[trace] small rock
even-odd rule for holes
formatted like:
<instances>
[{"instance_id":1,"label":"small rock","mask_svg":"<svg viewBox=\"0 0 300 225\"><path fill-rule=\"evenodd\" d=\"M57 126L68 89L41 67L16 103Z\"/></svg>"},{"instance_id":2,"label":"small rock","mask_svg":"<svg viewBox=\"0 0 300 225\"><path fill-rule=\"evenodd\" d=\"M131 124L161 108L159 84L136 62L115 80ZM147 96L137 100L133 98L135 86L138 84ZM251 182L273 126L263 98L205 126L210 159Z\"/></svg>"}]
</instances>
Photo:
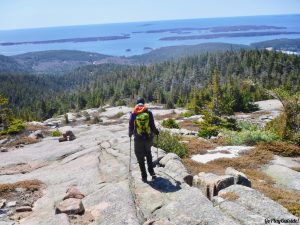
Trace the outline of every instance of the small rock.
<instances>
[{"instance_id":1,"label":"small rock","mask_svg":"<svg viewBox=\"0 0 300 225\"><path fill-rule=\"evenodd\" d=\"M38 130L34 132L29 135L29 137L35 139L44 138L44 137L41 130Z\"/></svg>"},{"instance_id":2,"label":"small rock","mask_svg":"<svg viewBox=\"0 0 300 225\"><path fill-rule=\"evenodd\" d=\"M15 191L18 192L25 192L27 190L24 188L15 188Z\"/></svg>"},{"instance_id":3,"label":"small rock","mask_svg":"<svg viewBox=\"0 0 300 225\"><path fill-rule=\"evenodd\" d=\"M194 185L193 184L193 176L189 174L190 175L187 175L182 179L190 186Z\"/></svg>"},{"instance_id":4,"label":"small rock","mask_svg":"<svg viewBox=\"0 0 300 225\"><path fill-rule=\"evenodd\" d=\"M11 216L15 213L14 212L13 210L9 210L6 214L8 215L6 216Z\"/></svg>"},{"instance_id":5,"label":"small rock","mask_svg":"<svg viewBox=\"0 0 300 225\"><path fill-rule=\"evenodd\" d=\"M103 142L100 144L102 148L106 149L111 147L111 144L109 142L105 141L106 142Z\"/></svg>"},{"instance_id":6,"label":"small rock","mask_svg":"<svg viewBox=\"0 0 300 225\"><path fill-rule=\"evenodd\" d=\"M15 148L23 148L25 146L22 144L18 144L20 145L16 145Z\"/></svg>"},{"instance_id":7,"label":"small rock","mask_svg":"<svg viewBox=\"0 0 300 225\"><path fill-rule=\"evenodd\" d=\"M215 196L219 194L217 193L221 190L234 184L234 177L229 175L219 176L215 174L211 173L206 173L202 172L195 176L194 177L193 182L193 186L198 187L210 200Z\"/></svg>"},{"instance_id":8,"label":"small rock","mask_svg":"<svg viewBox=\"0 0 300 225\"><path fill-rule=\"evenodd\" d=\"M6 213L6 211L2 209L0 209L0 215L5 215Z\"/></svg>"},{"instance_id":9,"label":"small rock","mask_svg":"<svg viewBox=\"0 0 300 225\"><path fill-rule=\"evenodd\" d=\"M238 171L231 167L227 167L229 168L226 168L225 173L227 175L232 175L234 178L234 184L239 184L244 186L251 187L251 182L244 173Z\"/></svg>"},{"instance_id":10,"label":"small rock","mask_svg":"<svg viewBox=\"0 0 300 225\"><path fill-rule=\"evenodd\" d=\"M0 148L0 152L8 152L8 149L6 148L2 148L4 147Z\"/></svg>"},{"instance_id":11,"label":"small rock","mask_svg":"<svg viewBox=\"0 0 300 225\"><path fill-rule=\"evenodd\" d=\"M45 125L41 122L33 121L25 123L28 125L39 126L43 126Z\"/></svg>"},{"instance_id":12,"label":"small rock","mask_svg":"<svg viewBox=\"0 0 300 225\"><path fill-rule=\"evenodd\" d=\"M33 209L29 206L21 206L16 208L16 212L31 212L32 210Z\"/></svg>"},{"instance_id":13,"label":"small rock","mask_svg":"<svg viewBox=\"0 0 300 225\"><path fill-rule=\"evenodd\" d=\"M65 213L69 215L76 214L82 215L83 214L85 210L81 200L80 199L70 198L65 200L61 202L60 202L56 209L56 214L63 213Z\"/></svg>"},{"instance_id":14,"label":"small rock","mask_svg":"<svg viewBox=\"0 0 300 225\"><path fill-rule=\"evenodd\" d=\"M4 207L6 203L6 199L1 199L0 202L0 208L3 208Z\"/></svg>"},{"instance_id":15,"label":"small rock","mask_svg":"<svg viewBox=\"0 0 300 225\"><path fill-rule=\"evenodd\" d=\"M9 140L10 139L6 138L1 140L0 141L0 145L2 145L6 144Z\"/></svg>"},{"instance_id":16,"label":"small rock","mask_svg":"<svg viewBox=\"0 0 300 225\"><path fill-rule=\"evenodd\" d=\"M79 191L76 187L71 187L67 190L66 194L67 193L65 197L64 196L63 200L71 198L79 199L83 199L85 196L84 194Z\"/></svg>"},{"instance_id":17,"label":"small rock","mask_svg":"<svg viewBox=\"0 0 300 225\"><path fill-rule=\"evenodd\" d=\"M8 202L6 205L8 208L13 207L15 207L17 202L15 201L10 201L12 202Z\"/></svg>"},{"instance_id":18,"label":"small rock","mask_svg":"<svg viewBox=\"0 0 300 225\"><path fill-rule=\"evenodd\" d=\"M76 137L73 132L69 130L68 132L67 130L65 134L68 140L71 141L75 139L76 139ZM63 136L65 137L64 134Z\"/></svg>"},{"instance_id":19,"label":"small rock","mask_svg":"<svg viewBox=\"0 0 300 225\"><path fill-rule=\"evenodd\" d=\"M169 153L163 157L159 162L161 165L165 166L169 160L177 160L181 161L180 157L174 153Z\"/></svg>"},{"instance_id":20,"label":"small rock","mask_svg":"<svg viewBox=\"0 0 300 225\"><path fill-rule=\"evenodd\" d=\"M75 138L76 140L76 137L73 132L69 130L70 131L66 131L66 133L64 133L62 138L59 138L59 142L70 141L74 140Z\"/></svg>"},{"instance_id":21,"label":"small rock","mask_svg":"<svg viewBox=\"0 0 300 225\"><path fill-rule=\"evenodd\" d=\"M61 121L52 121L50 122L45 122L44 125L52 128L58 128L59 127L59 123L61 123Z\"/></svg>"},{"instance_id":22,"label":"small rock","mask_svg":"<svg viewBox=\"0 0 300 225\"><path fill-rule=\"evenodd\" d=\"M212 202L214 207L219 205L226 200L224 199L223 198L218 196L214 196L212 199Z\"/></svg>"},{"instance_id":23,"label":"small rock","mask_svg":"<svg viewBox=\"0 0 300 225\"><path fill-rule=\"evenodd\" d=\"M61 142L68 141L66 140L68 139L63 137L58 139L60 143Z\"/></svg>"}]
</instances>

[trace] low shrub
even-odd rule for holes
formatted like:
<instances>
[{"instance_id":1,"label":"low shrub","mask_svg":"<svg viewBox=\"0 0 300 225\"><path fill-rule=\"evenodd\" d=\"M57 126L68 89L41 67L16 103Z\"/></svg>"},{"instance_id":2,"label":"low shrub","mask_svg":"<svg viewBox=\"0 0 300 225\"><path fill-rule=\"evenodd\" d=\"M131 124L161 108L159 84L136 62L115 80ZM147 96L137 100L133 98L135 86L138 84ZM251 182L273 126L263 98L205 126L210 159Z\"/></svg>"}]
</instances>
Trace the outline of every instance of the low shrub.
<instances>
[{"instance_id":1,"label":"low shrub","mask_svg":"<svg viewBox=\"0 0 300 225\"><path fill-rule=\"evenodd\" d=\"M226 119L228 118L224 119L219 117L217 123L210 123L206 121L200 122L199 125L199 129L198 136L205 138L209 138L213 136L217 136L223 129L232 130L239 130L235 120L230 118Z\"/></svg>"},{"instance_id":2,"label":"low shrub","mask_svg":"<svg viewBox=\"0 0 300 225\"><path fill-rule=\"evenodd\" d=\"M179 129L179 125L178 124L174 119L170 118L163 120L162 125L163 127L168 128L172 128Z\"/></svg>"},{"instance_id":3,"label":"low shrub","mask_svg":"<svg viewBox=\"0 0 300 225\"><path fill-rule=\"evenodd\" d=\"M9 125L8 129L1 131L0 134L3 135L9 134L10 135L17 134L24 130L26 126L25 125L22 120L18 119L13 119L9 124Z\"/></svg>"},{"instance_id":4,"label":"low shrub","mask_svg":"<svg viewBox=\"0 0 300 225\"><path fill-rule=\"evenodd\" d=\"M182 112L180 115L180 116L188 118L194 115L195 115L195 113L191 111L185 111L187 112Z\"/></svg>"},{"instance_id":5,"label":"low shrub","mask_svg":"<svg viewBox=\"0 0 300 225\"><path fill-rule=\"evenodd\" d=\"M205 111L204 109L203 114L204 114L203 121L199 123L199 128L198 136L205 138L209 138L213 136L217 136L221 131L222 129L235 130L240 130L235 119L229 117L227 118L223 118L219 116L214 115L209 111Z\"/></svg>"},{"instance_id":6,"label":"low shrub","mask_svg":"<svg viewBox=\"0 0 300 225\"><path fill-rule=\"evenodd\" d=\"M299 130L300 124L300 92L293 92L280 88L278 88L271 92L274 97L280 100L283 106L283 111L281 115L277 118L272 121L267 125L267 129L268 129L280 135L283 140L290 141L299 145L300 145L300 128Z\"/></svg>"},{"instance_id":7,"label":"low shrub","mask_svg":"<svg viewBox=\"0 0 300 225\"><path fill-rule=\"evenodd\" d=\"M160 133L158 143L156 137L154 140L154 146L162 149L167 152L172 152L176 154L180 157L182 158L188 155L188 151L186 146L182 143L180 141L180 136L176 135L172 135L170 132L166 131L161 131Z\"/></svg>"},{"instance_id":8,"label":"low shrub","mask_svg":"<svg viewBox=\"0 0 300 225\"><path fill-rule=\"evenodd\" d=\"M58 130L56 130L52 132L52 137L59 137L63 134Z\"/></svg>"},{"instance_id":9,"label":"low shrub","mask_svg":"<svg viewBox=\"0 0 300 225\"><path fill-rule=\"evenodd\" d=\"M243 130L238 132L236 131L224 130L226 129L222 130L222 134L225 140L228 145L254 145L258 143L259 142L269 142L281 140L279 136L269 131L259 130L252 130L254 131L248 130Z\"/></svg>"},{"instance_id":10,"label":"low shrub","mask_svg":"<svg viewBox=\"0 0 300 225\"><path fill-rule=\"evenodd\" d=\"M168 102L167 100L166 109L174 109L175 107L173 102L169 100Z\"/></svg>"},{"instance_id":11,"label":"low shrub","mask_svg":"<svg viewBox=\"0 0 300 225\"><path fill-rule=\"evenodd\" d=\"M204 121L199 124L199 127L198 136L205 138L209 138L213 136L217 136L219 134L220 128L218 126L210 124Z\"/></svg>"},{"instance_id":12,"label":"low shrub","mask_svg":"<svg viewBox=\"0 0 300 225\"><path fill-rule=\"evenodd\" d=\"M259 126L256 124L246 121L239 121L237 124L240 129L240 130L244 130L253 131L259 130Z\"/></svg>"}]
</instances>

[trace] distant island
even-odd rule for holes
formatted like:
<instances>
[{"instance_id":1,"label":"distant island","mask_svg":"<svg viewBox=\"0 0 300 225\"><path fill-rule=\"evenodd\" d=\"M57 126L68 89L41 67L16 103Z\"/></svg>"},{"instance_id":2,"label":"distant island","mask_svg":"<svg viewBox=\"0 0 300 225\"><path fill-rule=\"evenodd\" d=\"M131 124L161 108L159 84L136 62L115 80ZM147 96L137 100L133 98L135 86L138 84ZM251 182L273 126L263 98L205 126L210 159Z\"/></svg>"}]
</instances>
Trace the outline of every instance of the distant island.
<instances>
[{"instance_id":1,"label":"distant island","mask_svg":"<svg viewBox=\"0 0 300 225\"><path fill-rule=\"evenodd\" d=\"M277 30L286 29L286 27L271 26L263 25L238 25L234 26L222 26L214 27L194 28L190 28L186 27L180 28L162 29L143 31L137 31L132 33L167 33L165 32L174 33L178 33L178 34L182 33L186 33L190 31L208 31L217 33L218 32L232 32L241 31L260 30Z\"/></svg>"},{"instance_id":2,"label":"distant island","mask_svg":"<svg viewBox=\"0 0 300 225\"><path fill-rule=\"evenodd\" d=\"M39 41L35 41L17 42L8 42L0 43L1 46L22 45L27 44L43 44L58 43L75 42L73 43L84 42L105 41L117 40L124 39L129 39L130 37L130 35L123 35L121 36L106 36L94 37L78 38L60 39L51 40Z\"/></svg>"},{"instance_id":3,"label":"distant island","mask_svg":"<svg viewBox=\"0 0 300 225\"><path fill-rule=\"evenodd\" d=\"M187 40L206 39L210 39L226 37L248 37L263 36L287 34L300 34L300 32L291 32L266 31L262 32L250 32L230 33L221 33L211 34L199 35L179 36L173 36L161 38L158 40L164 41L168 41Z\"/></svg>"},{"instance_id":4,"label":"distant island","mask_svg":"<svg viewBox=\"0 0 300 225\"><path fill-rule=\"evenodd\" d=\"M154 49L150 47L149 47L144 47L143 50L145 51L149 51Z\"/></svg>"},{"instance_id":5,"label":"distant island","mask_svg":"<svg viewBox=\"0 0 300 225\"><path fill-rule=\"evenodd\" d=\"M150 26L154 24L148 23L140 25L142 27Z\"/></svg>"}]
</instances>

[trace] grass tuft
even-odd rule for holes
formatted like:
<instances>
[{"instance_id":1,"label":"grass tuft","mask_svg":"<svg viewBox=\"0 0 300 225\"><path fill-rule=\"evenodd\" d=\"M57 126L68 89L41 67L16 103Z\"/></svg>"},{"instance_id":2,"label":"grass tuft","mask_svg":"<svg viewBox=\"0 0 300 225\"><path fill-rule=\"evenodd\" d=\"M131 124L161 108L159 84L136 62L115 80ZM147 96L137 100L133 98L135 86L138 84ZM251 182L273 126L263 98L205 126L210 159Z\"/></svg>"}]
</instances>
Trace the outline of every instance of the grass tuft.
<instances>
[{"instance_id":1,"label":"grass tuft","mask_svg":"<svg viewBox=\"0 0 300 225\"><path fill-rule=\"evenodd\" d=\"M229 192L221 194L219 196L225 199L230 201L234 201L238 199L239 197L236 193L232 192Z\"/></svg>"},{"instance_id":2,"label":"grass tuft","mask_svg":"<svg viewBox=\"0 0 300 225\"><path fill-rule=\"evenodd\" d=\"M300 167L292 167L291 169L295 171L300 172Z\"/></svg>"},{"instance_id":3,"label":"grass tuft","mask_svg":"<svg viewBox=\"0 0 300 225\"><path fill-rule=\"evenodd\" d=\"M29 137L22 137L12 142L8 143L8 147L18 146L19 145L26 145L38 143L41 140Z\"/></svg>"},{"instance_id":4,"label":"grass tuft","mask_svg":"<svg viewBox=\"0 0 300 225\"><path fill-rule=\"evenodd\" d=\"M259 149L261 148L257 147L251 150L250 150L243 155L239 157L235 158L221 158L214 160L211 161L205 164L196 162L196 161L189 159L185 159L184 161L187 167L193 174L197 174L201 172L212 172L218 174L224 174L225 169L228 167L232 167L236 169L247 169L249 168L254 169L259 168L260 165L263 165L267 163L271 160L273 159L273 155L270 151Z\"/></svg>"},{"instance_id":5,"label":"grass tuft","mask_svg":"<svg viewBox=\"0 0 300 225\"><path fill-rule=\"evenodd\" d=\"M206 154L207 152L207 150L211 150L217 147L218 146L205 139L201 138L189 137L187 137L183 139L188 142L186 145L188 149L190 155L197 154Z\"/></svg>"},{"instance_id":6,"label":"grass tuft","mask_svg":"<svg viewBox=\"0 0 300 225\"><path fill-rule=\"evenodd\" d=\"M0 194L5 193L3 192L8 192L13 191L17 188L23 188L27 190L37 190L41 187L43 183L41 181L37 180L23 180L25 181L21 181L14 183L10 183L0 184Z\"/></svg>"},{"instance_id":7,"label":"grass tuft","mask_svg":"<svg viewBox=\"0 0 300 225\"><path fill-rule=\"evenodd\" d=\"M274 183L271 177L270 177L264 173L256 170L255 170L248 169L243 171L250 179L252 183L252 188L256 189L264 194L268 197L277 202L283 206L288 209L289 212L298 217L300 217L300 193L281 189L273 186Z\"/></svg>"},{"instance_id":8,"label":"grass tuft","mask_svg":"<svg viewBox=\"0 0 300 225\"><path fill-rule=\"evenodd\" d=\"M52 132L52 137L60 137L62 134L58 129Z\"/></svg>"},{"instance_id":9,"label":"grass tuft","mask_svg":"<svg viewBox=\"0 0 300 225\"><path fill-rule=\"evenodd\" d=\"M188 130L197 131L199 130L199 122L196 121L186 120L185 121L179 122L179 125L180 127Z\"/></svg>"},{"instance_id":10,"label":"grass tuft","mask_svg":"<svg viewBox=\"0 0 300 225\"><path fill-rule=\"evenodd\" d=\"M288 157L295 157L300 156L300 146L299 146L292 144L288 144L290 143L275 141L277 142L264 143L260 143L258 144L258 148L262 151L268 151L273 153L277 155Z\"/></svg>"}]
</instances>

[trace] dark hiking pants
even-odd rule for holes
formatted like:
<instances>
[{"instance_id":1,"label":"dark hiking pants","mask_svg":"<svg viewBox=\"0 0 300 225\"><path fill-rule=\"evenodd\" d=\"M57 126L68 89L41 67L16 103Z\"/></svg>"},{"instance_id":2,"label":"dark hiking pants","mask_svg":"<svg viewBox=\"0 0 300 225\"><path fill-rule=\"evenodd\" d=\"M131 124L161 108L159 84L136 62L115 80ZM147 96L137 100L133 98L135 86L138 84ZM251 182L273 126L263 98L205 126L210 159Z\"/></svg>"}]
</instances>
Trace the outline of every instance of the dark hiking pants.
<instances>
[{"instance_id":1,"label":"dark hiking pants","mask_svg":"<svg viewBox=\"0 0 300 225\"><path fill-rule=\"evenodd\" d=\"M141 171L141 175L143 179L146 179L147 178L147 174L145 166L145 158L147 159L148 171L150 175L154 175L155 173L153 169L152 156L151 151L151 147L153 144L153 140L151 139L143 140L135 139L134 142L134 148L136 157Z\"/></svg>"}]
</instances>

